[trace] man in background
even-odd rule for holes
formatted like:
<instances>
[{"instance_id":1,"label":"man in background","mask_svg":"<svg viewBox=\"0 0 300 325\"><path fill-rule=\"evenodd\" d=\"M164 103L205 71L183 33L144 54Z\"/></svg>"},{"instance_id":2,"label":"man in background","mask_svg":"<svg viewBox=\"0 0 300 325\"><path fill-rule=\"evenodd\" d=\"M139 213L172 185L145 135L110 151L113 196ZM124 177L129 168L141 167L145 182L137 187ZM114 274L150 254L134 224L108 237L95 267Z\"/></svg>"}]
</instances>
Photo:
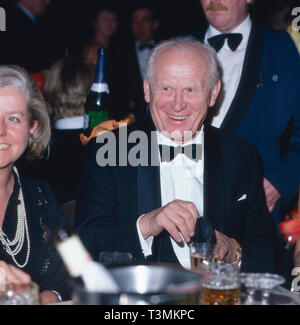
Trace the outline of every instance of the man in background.
<instances>
[{"instance_id":1,"label":"man in background","mask_svg":"<svg viewBox=\"0 0 300 325\"><path fill-rule=\"evenodd\" d=\"M137 119L143 118L146 114L147 110L147 104L144 98L143 83L145 76L145 68L151 51L154 47L156 43L155 37L154 35L159 26L159 22L154 10L152 7L145 3L141 3L133 9L131 16L131 28L133 36L133 41L129 45L126 58L126 62L128 70L128 82L130 102L130 106Z\"/></svg>"},{"instance_id":2,"label":"man in background","mask_svg":"<svg viewBox=\"0 0 300 325\"><path fill-rule=\"evenodd\" d=\"M224 90L210 118L210 123L256 146L261 156L264 167L264 187L268 208L272 215L278 230L278 224L286 214L285 209L298 192L300 181L300 60L296 48L289 36L285 33L261 27L251 20L248 10L253 0L201 0L203 10L209 24L207 29L193 34L201 40L208 42L216 49L218 58L222 67ZM286 263L278 262L286 268ZM282 251L281 255L287 255ZM291 273L288 269L287 275Z\"/></svg>"},{"instance_id":3,"label":"man in background","mask_svg":"<svg viewBox=\"0 0 300 325\"><path fill-rule=\"evenodd\" d=\"M49 53L47 50L48 46L48 42L43 35L38 19L38 17L43 15L46 11L48 5L50 4L51 0L18 0L17 4L8 8L6 16L7 20L7 30L3 36L5 46L2 47L1 64L16 64L21 66L28 70L31 73L41 72L49 67Z\"/></svg>"}]
</instances>

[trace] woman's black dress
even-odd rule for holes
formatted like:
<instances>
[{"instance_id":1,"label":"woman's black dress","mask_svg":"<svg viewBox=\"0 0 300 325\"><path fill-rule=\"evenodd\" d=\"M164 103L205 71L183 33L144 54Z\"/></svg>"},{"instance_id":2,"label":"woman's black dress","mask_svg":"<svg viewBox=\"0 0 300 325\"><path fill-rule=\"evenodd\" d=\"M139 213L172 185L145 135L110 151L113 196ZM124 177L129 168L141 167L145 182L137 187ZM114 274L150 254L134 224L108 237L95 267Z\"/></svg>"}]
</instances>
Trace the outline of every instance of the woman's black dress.
<instances>
[{"instance_id":1,"label":"woman's black dress","mask_svg":"<svg viewBox=\"0 0 300 325\"><path fill-rule=\"evenodd\" d=\"M54 243L55 231L62 227L68 227L68 223L66 219L62 214L56 200L49 187L45 182L20 176L23 193L29 233L30 241L30 255L28 263L22 270L30 275L33 281L38 284L41 292L45 290L54 290L58 292L64 300L70 299L70 295L71 289L68 275L56 250ZM15 174L15 183L13 191L8 203L2 229L10 241L14 239L17 227L17 207L19 203L18 196L20 188ZM12 258L6 251L4 246L0 241L0 259L8 263L16 266ZM27 242L25 238L23 247L19 254L15 257L18 263L22 265L25 262L27 250Z\"/></svg>"}]
</instances>

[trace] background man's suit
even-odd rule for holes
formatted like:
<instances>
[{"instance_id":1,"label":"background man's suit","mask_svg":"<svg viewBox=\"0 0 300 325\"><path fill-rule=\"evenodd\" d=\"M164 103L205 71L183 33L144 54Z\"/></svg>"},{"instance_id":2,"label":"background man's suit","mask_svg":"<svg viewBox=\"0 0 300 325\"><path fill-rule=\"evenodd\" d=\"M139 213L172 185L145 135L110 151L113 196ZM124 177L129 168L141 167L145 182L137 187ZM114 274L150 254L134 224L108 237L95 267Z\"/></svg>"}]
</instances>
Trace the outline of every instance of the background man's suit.
<instances>
[{"instance_id":1,"label":"background man's suit","mask_svg":"<svg viewBox=\"0 0 300 325\"><path fill-rule=\"evenodd\" d=\"M262 174L261 167L257 152L249 145L213 127L207 127L204 138L204 214L210 221L213 227L228 236L233 237L240 243L243 249L243 270L251 272L274 271L274 235L272 219L267 211L262 184ZM139 242L136 226L137 218L143 214L161 207L159 167L146 166L130 167L99 167L96 162L96 154L101 145L93 142L88 149L87 163L80 188L77 215L77 222L81 224L77 229L87 247L96 259L101 250L117 250L131 252L138 262L146 262ZM169 235L164 233L154 239L152 261L179 263L172 249ZM153 122L149 119L134 124L128 128L128 132L136 130L144 130L150 140L150 131L155 130ZM247 199L238 201L245 193ZM129 152L133 145L127 147Z\"/></svg>"},{"instance_id":2,"label":"background man's suit","mask_svg":"<svg viewBox=\"0 0 300 325\"><path fill-rule=\"evenodd\" d=\"M126 45L122 51L123 55L123 64L125 65L127 81L125 87L127 88L129 99L134 102L134 109L130 111L132 111L135 115L137 119L144 118L147 112L147 104L144 98L143 79L141 74L137 56L135 48L135 41L130 41L128 45Z\"/></svg>"},{"instance_id":3,"label":"background man's suit","mask_svg":"<svg viewBox=\"0 0 300 325\"><path fill-rule=\"evenodd\" d=\"M1 34L2 46L0 57L0 64L16 64L21 66L26 69L32 74L41 70L49 68L53 60L53 56L49 39L46 38L37 22L33 22L16 4L11 6L7 6L7 12L6 16L7 22L7 31Z\"/></svg>"},{"instance_id":4,"label":"background man's suit","mask_svg":"<svg viewBox=\"0 0 300 325\"><path fill-rule=\"evenodd\" d=\"M282 196L272 214L276 224L280 221L280 216L284 216L283 209L284 205L290 202L296 194L300 184L300 58L295 46L289 36L285 33L261 27L253 23L249 39L241 78L238 89L227 114L221 126L223 130L229 132L246 141L255 145L261 156L264 167L264 175ZM205 30L192 34L202 40L204 40Z\"/></svg>"}]
</instances>

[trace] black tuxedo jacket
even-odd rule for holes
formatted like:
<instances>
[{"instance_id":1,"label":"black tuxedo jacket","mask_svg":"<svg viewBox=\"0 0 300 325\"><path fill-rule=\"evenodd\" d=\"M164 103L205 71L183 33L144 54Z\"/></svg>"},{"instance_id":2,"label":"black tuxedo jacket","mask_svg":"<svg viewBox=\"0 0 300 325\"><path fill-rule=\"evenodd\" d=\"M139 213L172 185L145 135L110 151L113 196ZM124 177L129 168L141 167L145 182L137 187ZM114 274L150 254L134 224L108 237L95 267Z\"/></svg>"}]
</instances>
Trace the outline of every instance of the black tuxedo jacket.
<instances>
[{"instance_id":1,"label":"black tuxedo jacket","mask_svg":"<svg viewBox=\"0 0 300 325\"><path fill-rule=\"evenodd\" d=\"M26 69L32 74L41 70L49 68L52 62L50 58L51 47L50 47L49 42L46 38L40 27L41 26L35 27L29 17L17 6L7 6L7 12L6 16L7 22L7 30L5 33L1 33L1 51L0 58L1 64L14 64L19 65Z\"/></svg>"},{"instance_id":2,"label":"black tuxedo jacket","mask_svg":"<svg viewBox=\"0 0 300 325\"><path fill-rule=\"evenodd\" d=\"M209 125L205 130L204 173L204 213L214 228L230 237L235 238L241 245L243 249L242 270L250 272L274 272L274 252L275 248L273 223L266 207L262 183L262 169L256 150L250 145ZM96 160L97 151L103 146L95 141L90 144L84 173L80 188L80 195L78 199L77 214L78 232L88 249L97 260L100 251L114 250L132 252L137 262L146 262L141 250L136 227L138 217L161 206L160 171L159 167L145 166L132 166L98 167ZM154 239L152 261L158 262L179 263L172 249L169 234L163 233ZM131 125L128 129L128 134L137 130L144 130L149 140L151 131L155 130L152 120L148 119ZM151 155L150 145L148 149L149 159L158 160L158 150L153 150ZM116 145L119 149L118 129L115 133L117 140ZM128 153L135 144L128 144ZM243 200L238 200L243 196L247 197ZM119 152L117 152L117 162L119 157ZM122 143L120 148L125 149Z\"/></svg>"}]
</instances>

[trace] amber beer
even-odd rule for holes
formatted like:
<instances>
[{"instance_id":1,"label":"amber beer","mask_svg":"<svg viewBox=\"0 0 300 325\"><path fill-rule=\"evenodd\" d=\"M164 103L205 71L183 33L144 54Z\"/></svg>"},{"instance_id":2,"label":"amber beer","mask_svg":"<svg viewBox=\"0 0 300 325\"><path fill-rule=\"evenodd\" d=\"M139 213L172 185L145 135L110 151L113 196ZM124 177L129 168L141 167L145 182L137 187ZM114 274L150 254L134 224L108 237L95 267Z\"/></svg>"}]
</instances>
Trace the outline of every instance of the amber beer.
<instances>
[{"instance_id":1,"label":"amber beer","mask_svg":"<svg viewBox=\"0 0 300 325\"><path fill-rule=\"evenodd\" d=\"M216 263L210 268L208 273L204 274L203 285L202 283L201 303L204 305L232 305L238 303L240 298L240 281L239 268L235 265L223 263Z\"/></svg>"},{"instance_id":2,"label":"amber beer","mask_svg":"<svg viewBox=\"0 0 300 325\"><path fill-rule=\"evenodd\" d=\"M205 305L233 305L239 302L240 294L240 288L239 286L231 287L216 288L207 286L206 288L206 286L202 288L202 304Z\"/></svg>"}]
</instances>

